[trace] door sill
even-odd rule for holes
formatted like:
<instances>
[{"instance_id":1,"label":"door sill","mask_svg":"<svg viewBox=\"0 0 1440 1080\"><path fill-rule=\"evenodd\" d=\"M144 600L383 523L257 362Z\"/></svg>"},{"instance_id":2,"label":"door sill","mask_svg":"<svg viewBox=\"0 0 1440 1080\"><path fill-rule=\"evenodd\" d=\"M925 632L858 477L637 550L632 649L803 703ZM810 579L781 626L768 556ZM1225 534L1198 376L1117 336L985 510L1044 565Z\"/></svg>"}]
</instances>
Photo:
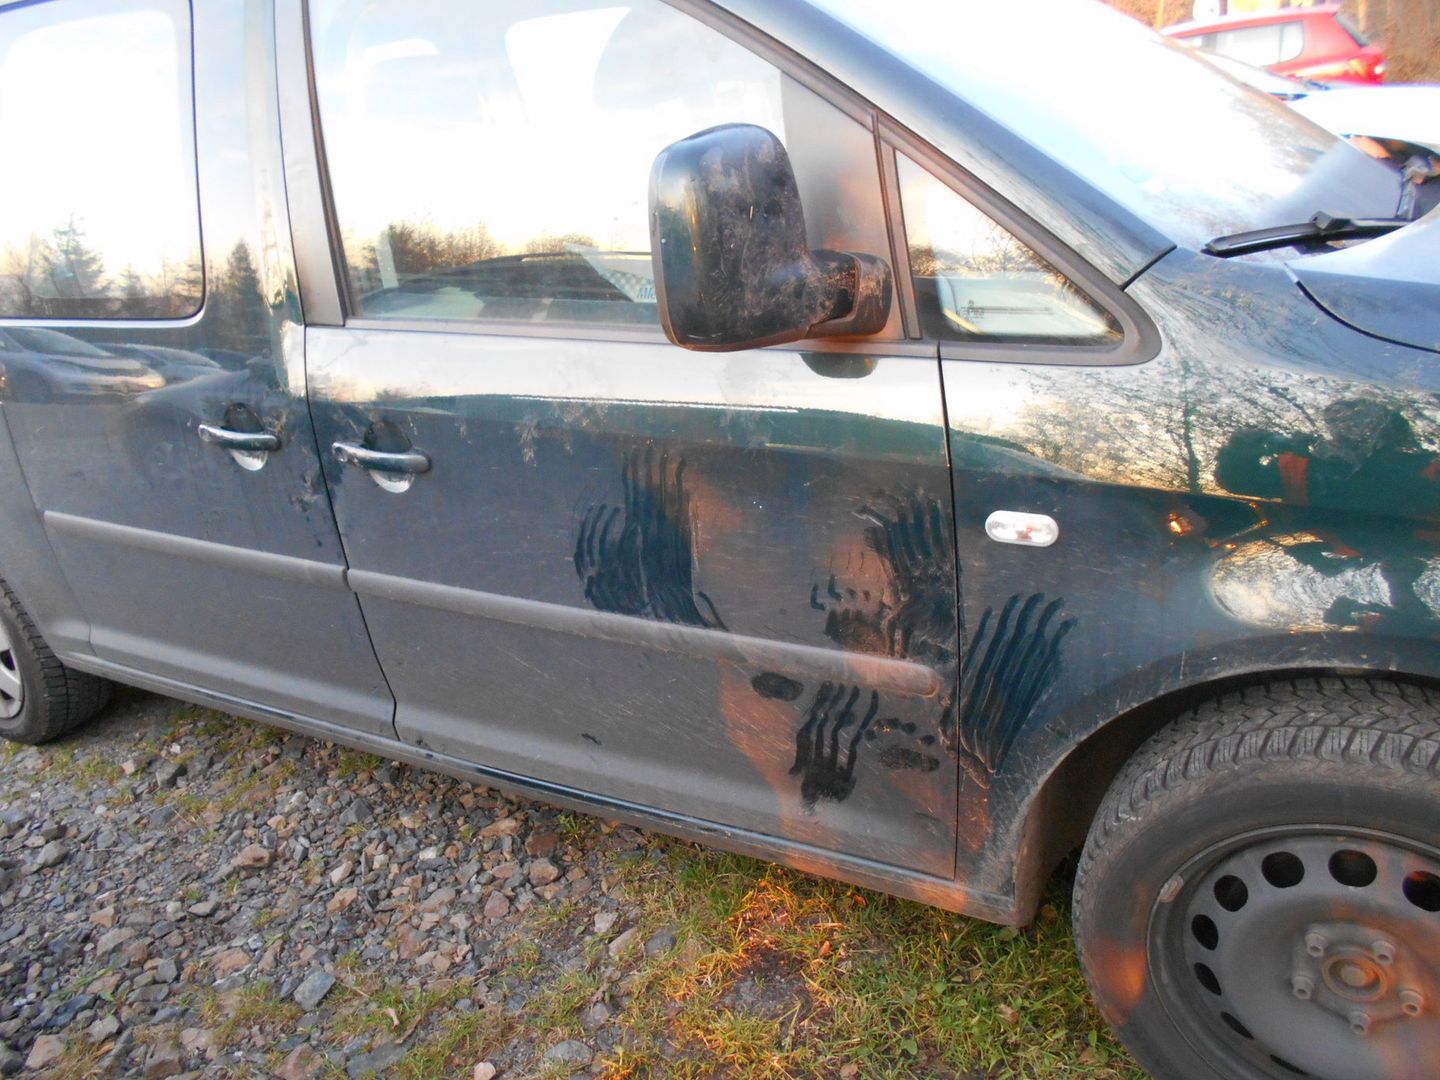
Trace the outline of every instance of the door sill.
<instances>
[{"instance_id":1,"label":"door sill","mask_svg":"<svg viewBox=\"0 0 1440 1080\"><path fill-rule=\"evenodd\" d=\"M61 660L70 667L132 686L358 749L382 757L550 804L660 832L719 849L781 864L801 871L854 884L996 923L1016 924L1019 918L1013 898L970 890L958 882L830 851L806 844L589 793L473 763L388 738L211 691L94 656L67 654Z\"/></svg>"}]
</instances>

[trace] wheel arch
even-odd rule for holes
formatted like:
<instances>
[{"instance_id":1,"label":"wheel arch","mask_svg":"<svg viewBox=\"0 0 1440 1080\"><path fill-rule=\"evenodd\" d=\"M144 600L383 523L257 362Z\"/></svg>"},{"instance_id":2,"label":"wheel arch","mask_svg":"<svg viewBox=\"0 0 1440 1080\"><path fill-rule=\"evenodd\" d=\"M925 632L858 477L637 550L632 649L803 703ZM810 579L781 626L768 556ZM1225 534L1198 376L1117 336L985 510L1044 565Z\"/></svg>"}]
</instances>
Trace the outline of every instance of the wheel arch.
<instances>
[{"instance_id":1,"label":"wheel arch","mask_svg":"<svg viewBox=\"0 0 1440 1080\"><path fill-rule=\"evenodd\" d=\"M1032 919L1048 884L1060 864L1083 843L1107 790L1128 760L1157 731L1199 704L1247 688L1294 680L1325 678L1356 678L1422 686L1440 691L1440 673L1388 666L1356 666L1331 663L1275 667L1214 676L1172 688L1128 708L1104 722L1072 746L1037 786L1020 816L1013 875L1017 924Z\"/></svg>"}]
</instances>

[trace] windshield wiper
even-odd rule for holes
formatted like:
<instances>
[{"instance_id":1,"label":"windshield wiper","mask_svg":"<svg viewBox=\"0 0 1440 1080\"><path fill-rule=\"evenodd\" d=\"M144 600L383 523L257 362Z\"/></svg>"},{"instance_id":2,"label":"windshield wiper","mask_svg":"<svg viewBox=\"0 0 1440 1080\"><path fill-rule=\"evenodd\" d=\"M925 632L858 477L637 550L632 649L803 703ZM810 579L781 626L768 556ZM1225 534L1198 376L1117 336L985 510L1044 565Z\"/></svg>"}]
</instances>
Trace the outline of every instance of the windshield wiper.
<instances>
[{"instance_id":1,"label":"windshield wiper","mask_svg":"<svg viewBox=\"0 0 1440 1080\"><path fill-rule=\"evenodd\" d=\"M1241 232L1212 239L1201 249L1205 254L1225 258L1312 242L1377 237L1399 229L1410 223L1412 219L1408 217L1380 218L1344 218L1320 212L1306 222Z\"/></svg>"}]
</instances>

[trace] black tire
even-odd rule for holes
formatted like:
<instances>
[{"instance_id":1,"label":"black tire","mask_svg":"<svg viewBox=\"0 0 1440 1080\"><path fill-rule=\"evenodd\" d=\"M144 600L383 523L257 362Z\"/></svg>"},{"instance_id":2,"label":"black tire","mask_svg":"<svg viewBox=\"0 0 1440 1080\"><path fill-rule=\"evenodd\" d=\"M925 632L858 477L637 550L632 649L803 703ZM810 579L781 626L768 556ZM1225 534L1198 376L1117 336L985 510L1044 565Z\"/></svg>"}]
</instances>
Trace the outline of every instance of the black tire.
<instances>
[{"instance_id":1,"label":"black tire","mask_svg":"<svg viewBox=\"0 0 1440 1080\"><path fill-rule=\"evenodd\" d=\"M0 715L0 730L0 737L20 743L41 744L52 740L95 716L107 703L114 685L107 680L67 668L54 654L7 583L0 581L0 669Z\"/></svg>"},{"instance_id":2,"label":"black tire","mask_svg":"<svg viewBox=\"0 0 1440 1080\"><path fill-rule=\"evenodd\" d=\"M1077 873L1074 897L1075 933L1082 966L1103 1015L1142 1065L1161 1080L1284 1080L1299 1074L1329 1080L1429 1080L1440 1064L1440 695L1419 687L1358 679L1324 679L1259 686L1206 703L1155 735L1119 773L1094 820Z\"/></svg>"}]
</instances>

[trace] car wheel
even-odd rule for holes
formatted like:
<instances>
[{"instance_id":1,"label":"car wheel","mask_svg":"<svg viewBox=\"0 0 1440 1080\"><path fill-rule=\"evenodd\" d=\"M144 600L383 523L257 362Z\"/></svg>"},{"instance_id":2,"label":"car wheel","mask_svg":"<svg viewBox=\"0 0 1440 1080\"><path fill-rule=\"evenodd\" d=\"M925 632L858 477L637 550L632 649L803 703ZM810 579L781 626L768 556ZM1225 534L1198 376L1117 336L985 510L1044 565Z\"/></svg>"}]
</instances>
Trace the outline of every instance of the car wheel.
<instances>
[{"instance_id":1,"label":"car wheel","mask_svg":"<svg viewBox=\"0 0 1440 1080\"><path fill-rule=\"evenodd\" d=\"M107 680L68 668L57 659L8 585L0 580L0 737L21 743L40 744L56 738L99 712L109 700L112 684Z\"/></svg>"},{"instance_id":2,"label":"car wheel","mask_svg":"<svg viewBox=\"0 0 1440 1080\"><path fill-rule=\"evenodd\" d=\"M1338 678L1254 688L1207 703L1155 735L1116 777L1092 826L1077 875L1074 904L1077 949L1101 1012L1144 1067L1165 1080L1286 1080L1300 1075L1333 1080L1393 1080L1432 1077L1440 1055L1440 741L1440 696L1420 687Z\"/></svg>"}]
</instances>

